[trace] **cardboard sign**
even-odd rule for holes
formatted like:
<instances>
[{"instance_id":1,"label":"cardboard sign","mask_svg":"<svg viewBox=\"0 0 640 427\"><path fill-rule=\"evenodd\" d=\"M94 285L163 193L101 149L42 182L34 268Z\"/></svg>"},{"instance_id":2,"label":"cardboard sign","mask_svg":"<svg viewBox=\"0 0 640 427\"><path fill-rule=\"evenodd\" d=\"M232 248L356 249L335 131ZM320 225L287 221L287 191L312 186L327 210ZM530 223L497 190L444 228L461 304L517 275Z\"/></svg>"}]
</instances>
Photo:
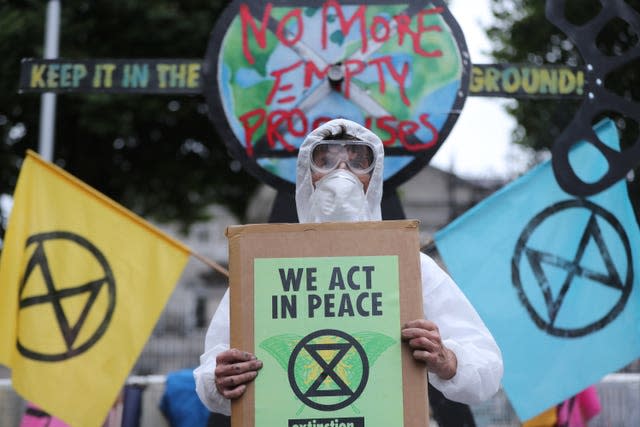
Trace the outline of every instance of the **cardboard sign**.
<instances>
[{"instance_id":1,"label":"cardboard sign","mask_svg":"<svg viewBox=\"0 0 640 427\"><path fill-rule=\"evenodd\" d=\"M227 232L229 243L231 323L231 347L253 352L263 363L263 367L242 398L232 402L232 427L307 426L311 427L330 426L428 426L427 374L424 364L414 361L408 346L399 339L403 322L423 317L418 230L417 220L354 223L294 224L264 224L228 227Z\"/></svg>"}]
</instances>

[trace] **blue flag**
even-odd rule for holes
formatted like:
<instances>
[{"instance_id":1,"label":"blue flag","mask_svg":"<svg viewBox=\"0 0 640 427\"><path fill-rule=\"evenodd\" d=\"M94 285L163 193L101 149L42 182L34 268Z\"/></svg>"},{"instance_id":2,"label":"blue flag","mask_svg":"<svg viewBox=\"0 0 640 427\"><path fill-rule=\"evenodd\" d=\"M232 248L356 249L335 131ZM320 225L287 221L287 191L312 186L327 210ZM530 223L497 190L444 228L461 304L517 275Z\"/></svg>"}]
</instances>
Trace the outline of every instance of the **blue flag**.
<instances>
[{"instance_id":1,"label":"blue flag","mask_svg":"<svg viewBox=\"0 0 640 427\"><path fill-rule=\"evenodd\" d=\"M638 271L640 256L640 234L624 180L590 198L576 198L560 189L556 182L550 162L545 162L483 201L435 235L438 250L450 273L475 307L493 334L503 353L505 369L503 386L520 420L526 420L572 396L598 381L605 375L623 367L640 356L640 303ZM570 163L582 179L595 181L606 172L607 162L593 146L581 142L570 152ZM620 150L616 128L608 119L594 127L600 140L616 150Z\"/></svg>"}]
</instances>

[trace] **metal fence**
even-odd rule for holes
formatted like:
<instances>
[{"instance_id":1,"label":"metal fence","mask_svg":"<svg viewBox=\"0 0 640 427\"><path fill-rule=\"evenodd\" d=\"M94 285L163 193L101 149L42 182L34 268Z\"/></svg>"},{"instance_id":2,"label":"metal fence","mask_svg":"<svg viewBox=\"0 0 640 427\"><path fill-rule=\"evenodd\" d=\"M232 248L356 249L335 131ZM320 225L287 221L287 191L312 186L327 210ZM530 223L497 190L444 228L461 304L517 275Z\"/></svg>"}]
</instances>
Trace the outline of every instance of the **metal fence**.
<instances>
[{"instance_id":1,"label":"metal fence","mask_svg":"<svg viewBox=\"0 0 640 427\"><path fill-rule=\"evenodd\" d=\"M186 281L177 287L129 377L128 384L137 384L144 387L140 427L170 427L158 407L164 391L164 378L173 371L197 367L204 345L204 338L209 321L226 287L221 281L211 285L212 280L208 278L206 286ZM640 361L636 361L623 373L610 374L597 384L603 412L590 423L588 427L637 427L640 423ZM473 406L472 410L478 427L493 427L520 426L519 421L504 392L500 391L496 396L480 405ZM0 365L0 427L18 427L26 404L12 389L8 371ZM436 423L432 422L432 427L437 427Z\"/></svg>"},{"instance_id":2,"label":"metal fence","mask_svg":"<svg viewBox=\"0 0 640 427\"><path fill-rule=\"evenodd\" d=\"M589 427L635 427L640 425L640 374L634 373L622 373L609 375L596 385L602 406L602 412L589 423ZM164 391L164 376L136 376L128 378L128 383L144 386L140 427L170 427L159 408L159 403ZM521 425L506 396L502 390L491 399L479 405L471 406L477 427L516 427ZM9 379L0 380L0 427L19 427L20 421L24 407L24 401L12 390ZM437 427L436 423L432 420L431 427Z\"/></svg>"}]
</instances>

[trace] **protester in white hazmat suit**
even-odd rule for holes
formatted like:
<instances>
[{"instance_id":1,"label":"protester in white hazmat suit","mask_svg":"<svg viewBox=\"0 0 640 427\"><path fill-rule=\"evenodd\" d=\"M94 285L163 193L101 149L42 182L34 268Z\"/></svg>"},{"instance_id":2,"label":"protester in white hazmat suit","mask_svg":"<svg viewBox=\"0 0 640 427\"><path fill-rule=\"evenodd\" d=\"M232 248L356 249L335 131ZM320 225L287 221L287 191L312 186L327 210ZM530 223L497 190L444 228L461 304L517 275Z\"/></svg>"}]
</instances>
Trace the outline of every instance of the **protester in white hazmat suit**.
<instances>
[{"instance_id":1,"label":"protester in white hazmat suit","mask_svg":"<svg viewBox=\"0 0 640 427\"><path fill-rule=\"evenodd\" d=\"M420 253L424 319L417 319L406 324L400 332L402 338L413 350L413 358L423 362L429 373L429 382L451 400L472 405L489 398L498 391L503 372L501 353L493 338L476 312L451 278L428 256ZM299 222L352 221L381 221L381 205L383 186L383 144L375 134L358 124L344 119L336 119L322 125L308 135L299 150L297 165L296 196ZM213 412L230 415L230 399L242 397L248 383L254 380L263 364L252 354L241 349L229 349L229 299L227 290L211 322L205 340L205 351L200 357L201 364L194 372L197 393L204 404Z\"/></svg>"}]
</instances>

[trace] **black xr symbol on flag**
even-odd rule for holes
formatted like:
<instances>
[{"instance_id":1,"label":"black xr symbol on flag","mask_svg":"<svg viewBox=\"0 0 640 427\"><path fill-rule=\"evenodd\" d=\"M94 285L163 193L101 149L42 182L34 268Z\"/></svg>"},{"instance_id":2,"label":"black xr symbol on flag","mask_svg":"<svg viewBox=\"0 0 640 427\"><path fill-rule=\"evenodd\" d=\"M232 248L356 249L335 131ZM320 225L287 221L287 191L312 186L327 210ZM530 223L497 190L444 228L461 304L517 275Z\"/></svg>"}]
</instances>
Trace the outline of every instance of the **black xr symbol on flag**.
<instances>
[{"instance_id":1,"label":"black xr symbol on flag","mask_svg":"<svg viewBox=\"0 0 640 427\"><path fill-rule=\"evenodd\" d=\"M611 212L585 199L574 199L559 202L548 207L536 215L525 228L517 242L512 264L512 279L519 298L537 327L552 335L563 337L580 337L601 329L613 321L623 310L631 292L634 278L633 264L629 239L623 226ZM563 274L552 277L546 269L551 269ZM541 293L543 305L534 303L538 298ZM607 289L606 298L601 298L606 295L598 288ZM600 297L585 298L584 295L596 295ZM591 245L592 250L589 256L586 252ZM589 289L589 293L580 292L581 289ZM531 277L527 276L526 271L531 271Z\"/></svg>"},{"instance_id":2,"label":"black xr symbol on flag","mask_svg":"<svg viewBox=\"0 0 640 427\"><path fill-rule=\"evenodd\" d=\"M50 312L54 313L56 325L50 323L52 334L59 334L64 346L51 348L47 341L38 340L36 334L27 332L19 335L16 345L19 351L24 357L44 362L56 362L69 359L85 352L95 345L105 333L115 310L116 296L116 284L113 272L104 254L86 238L75 233L64 231L53 231L30 235L24 247L28 250L34 247L26 266L20 287L19 304L21 315L40 316ZM66 258L92 260L97 267L88 277L72 275L62 269L58 272L56 263L50 260ZM84 297L75 304L82 307L74 320L70 319L64 308L66 301ZM102 295L102 304L97 304L100 295ZM27 286L36 289L28 290Z\"/></svg>"}]
</instances>

